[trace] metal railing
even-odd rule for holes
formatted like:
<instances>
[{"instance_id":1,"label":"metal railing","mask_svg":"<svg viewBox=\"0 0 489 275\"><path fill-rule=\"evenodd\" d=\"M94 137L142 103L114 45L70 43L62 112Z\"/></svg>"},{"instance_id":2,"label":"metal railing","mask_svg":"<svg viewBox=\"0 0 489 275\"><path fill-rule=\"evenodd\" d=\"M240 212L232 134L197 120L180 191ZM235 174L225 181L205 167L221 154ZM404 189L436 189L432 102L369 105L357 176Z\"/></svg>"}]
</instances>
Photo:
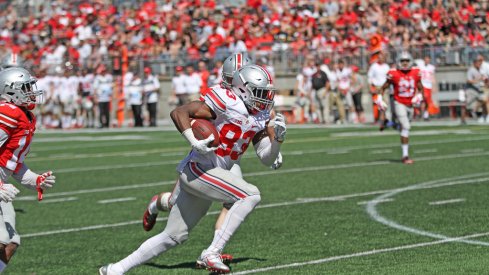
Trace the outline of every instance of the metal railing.
<instances>
[{"instance_id":1,"label":"metal railing","mask_svg":"<svg viewBox=\"0 0 489 275\"><path fill-rule=\"evenodd\" d=\"M273 66L276 74L296 74L302 69L307 59L311 59L315 61L320 61L329 60L331 65L341 59L344 60L346 64L358 66L361 70L368 70L370 54L366 48L357 48L354 52L336 51L332 51L328 49L312 50L306 50L298 52L288 49L282 50L260 51L247 52L253 61L259 63L266 63ZM190 59L186 53L182 52L173 56L166 54L162 54L158 56L146 57L141 57L137 56L129 58L130 70L134 73L142 72L144 67L150 66L154 72L163 76L172 77L174 74L176 66L196 65L200 60L204 60L208 65L209 70L213 67L216 61L221 61L231 53L224 49L216 53L214 58ZM421 59L427 55L431 57L432 63L438 67L451 66L470 66L477 55L481 54L489 60L489 48L481 47L449 47L441 46L433 46L413 48L409 50L414 59ZM65 69L66 60L62 60L55 64L44 64L50 74ZM395 63L397 55L403 50L394 48L389 48L385 50L388 63ZM104 56L101 60L104 65L109 69L113 68L114 61L111 56ZM88 59L77 66L84 68L88 66L93 68L97 63L93 63Z\"/></svg>"}]
</instances>

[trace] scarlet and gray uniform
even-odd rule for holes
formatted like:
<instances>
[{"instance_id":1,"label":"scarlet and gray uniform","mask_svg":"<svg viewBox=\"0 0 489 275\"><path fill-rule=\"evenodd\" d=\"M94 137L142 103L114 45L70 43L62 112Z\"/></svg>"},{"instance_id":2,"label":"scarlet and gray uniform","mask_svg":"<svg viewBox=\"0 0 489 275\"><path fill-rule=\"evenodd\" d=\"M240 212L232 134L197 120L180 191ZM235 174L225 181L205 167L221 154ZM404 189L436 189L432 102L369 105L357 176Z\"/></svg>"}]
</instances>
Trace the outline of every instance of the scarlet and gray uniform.
<instances>
[{"instance_id":1,"label":"scarlet and gray uniform","mask_svg":"<svg viewBox=\"0 0 489 275\"><path fill-rule=\"evenodd\" d=\"M172 195L172 201L173 207L167 224L166 233L176 239L180 239L180 235L187 233L206 213L213 201L217 201L230 204L235 203L249 196L260 195L257 187L247 182L241 177L230 171L231 167L239 161L242 155L247 149L255 134L265 129L266 123L270 118L270 113L266 111L254 115L250 115L242 100L231 91L214 85L205 96L203 100L216 115L216 119L212 121L219 133L220 143L219 147L216 151L203 155L193 150L188 155L180 164L177 169L180 174L179 183Z\"/></svg>"},{"instance_id":2,"label":"scarlet and gray uniform","mask_svg":"<svg viewBox=\"0 0 489 275\"><path fill-rule=\"evenodd\" d=\"M395 111L403 130L410 130L410 118L413 112L412 107L412 98L414 97L418 82L421 81L421 74L419 68L412 68L409 70L405 71L397 69L392 69L387 73L387 78L392 84L394 88Z\"/></svg>"},{"instance_id":3,"label":"scarlet and gray uniform","mask_svg":"<svg viewBox=\"0 0 489 275\"><path fill-rule=\"evenodd\" d=\"M29 151L32 138L36 129L36 119L32 112L23 110L15 105L10 103L0 103L0 180L5 183L11 175L16 179L28 169L23 162ZM11 242L20 244L20 238L15 229L15 213L12 203L0 202L0 243L6 244Z\"/></svg>"}]
</instances>

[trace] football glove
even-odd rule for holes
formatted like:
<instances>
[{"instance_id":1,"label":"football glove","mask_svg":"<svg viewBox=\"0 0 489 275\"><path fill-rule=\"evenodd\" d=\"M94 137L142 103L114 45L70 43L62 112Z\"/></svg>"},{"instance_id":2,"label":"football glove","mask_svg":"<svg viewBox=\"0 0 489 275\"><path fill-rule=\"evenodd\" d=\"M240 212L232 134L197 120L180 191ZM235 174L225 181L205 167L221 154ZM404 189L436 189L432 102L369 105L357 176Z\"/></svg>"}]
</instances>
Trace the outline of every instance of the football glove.
<instances>
[{"instance_id":1,"label":"football glove","mask_svg":"<svg viewBox=\"0 0 489 275\"><path fill-rule=\"evenodd\" d=\"M423 100L423 97L421 93L417 93L412 99L411 102L413 106L413 107L418 108L420 107Z\"/></svg>"},{"instance_id":2,"label":"football glove","mask_svg":"<svg viewBox=\"0 0 489 275\"><path fill-rule=\"evenodd\" d=\"M374 102L378 107L380 111L385 111L387 108L387 104L384 102L381 94L378 94Z\"/></svg>"},{"instance_id":3,"label":"football glove","mask_svg":"<svg viewBox=\"0 0 489 275\"><path fill-rule=\"evenodd\" d=\"M277 157L271 167L271 169L275 170L279 169L282 165L283 161L282 160L282 156L280 152L279 153Z\"/></svg>"},{"instance_id":4,"label":"football glove","mask_svg":"<svg viewBox=\"0 0 489 275\"><path fill-rule=\"evenodd\" d=\"M9 184L1 183L0 188L0 201L9 202L11 202L20 191L14 186L15 185Z\"/></svg>"},{"instance_id":5,"label":"football glove","mask_svg":"<svg viewBox=\"0 0 489 275\"><path fill-rule=\"evenodd\" d=\"M55 177L56 176L52 175L52 171L48 171L44 173L43 173L37 177L36 182L36 189L38 193L38 201L41 201L43 198L43 191L48 188L52 188L55 182Z\"/></svg>"},{"instance_id":6,"label":"football glove","mask_svg":"<svg viewBox=\"0 0 489 275\"><path fill-rule=\"evenodd\" d=\"M201 140L197 140L194 135L191 128L189 128L182 132L182 134L189 142L192 148L201 154L206 154L210 152L214 151L218 148L216 147L208 147L208 144L215 140L213 135L211 135L205 139Z\"/></svg>"},{"instance_id":7,"label":"football glove","mask_svg":"<svg viewBox=\"0 0 489 275\"><path fill-rule=\"evenodd\" d=\"M269 126L274 128L275 138L275 140L279 142L283 142L285 140L286 130L286 125L285 118L282 114L278 113L277 113L275 117L269 121Z\"/></svg>"}]
</instances>

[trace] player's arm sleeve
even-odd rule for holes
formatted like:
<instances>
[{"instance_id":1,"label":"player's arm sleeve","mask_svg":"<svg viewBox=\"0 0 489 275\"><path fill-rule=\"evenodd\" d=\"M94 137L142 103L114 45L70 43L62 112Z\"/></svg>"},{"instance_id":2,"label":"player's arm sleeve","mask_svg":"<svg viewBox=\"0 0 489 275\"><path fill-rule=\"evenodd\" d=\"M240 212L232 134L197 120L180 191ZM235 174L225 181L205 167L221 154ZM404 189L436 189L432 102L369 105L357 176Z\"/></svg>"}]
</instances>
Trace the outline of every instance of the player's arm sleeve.
<instances>
[{"instance_id":1,"label":"player's arm sleeve","mask_svg":"<svg viewBox=\"0 0 489 275\"><path fill-rule=\"evenodd\" d=\"M271 140L265 130L261 130L254 138L253 143L256 153L261 162L266 166L271 166L274 162L278 156L280 151L281 143L274 140Z\"/></svg>"},{"instance_id":2,"label":"player's arm sleeve","mask_svg":"<svg viewBox=\"0 0 489 275\"><path fill-rule=\"evenodd\" d=\"M12 176L15 180L27 188L34 190L36 190L37 185L36 184L37 179L39 175L36 173L32 171L23 163L21 167L18 172L14 173Z\"/></svg>"}]
</instances>

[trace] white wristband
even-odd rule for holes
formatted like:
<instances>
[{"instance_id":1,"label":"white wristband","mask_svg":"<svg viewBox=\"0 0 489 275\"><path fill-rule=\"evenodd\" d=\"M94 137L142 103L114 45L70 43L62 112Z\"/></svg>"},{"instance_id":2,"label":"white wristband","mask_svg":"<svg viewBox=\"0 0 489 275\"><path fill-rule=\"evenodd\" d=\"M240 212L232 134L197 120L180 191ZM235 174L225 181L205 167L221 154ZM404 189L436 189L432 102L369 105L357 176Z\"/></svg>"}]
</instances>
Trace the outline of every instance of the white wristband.
<instances>
[{"instance_id":1,"label":"white wristband","mask_svg":"<svg viewBox=\"0 0 489 275\"><path fill-rule=\"evenodd\" d=\"M190 144L191 145L192 145L198 142L198 141L195 137L191 128L188 128L182 132L182 134L187 140Z\"/></svg>"}]
</instances>

